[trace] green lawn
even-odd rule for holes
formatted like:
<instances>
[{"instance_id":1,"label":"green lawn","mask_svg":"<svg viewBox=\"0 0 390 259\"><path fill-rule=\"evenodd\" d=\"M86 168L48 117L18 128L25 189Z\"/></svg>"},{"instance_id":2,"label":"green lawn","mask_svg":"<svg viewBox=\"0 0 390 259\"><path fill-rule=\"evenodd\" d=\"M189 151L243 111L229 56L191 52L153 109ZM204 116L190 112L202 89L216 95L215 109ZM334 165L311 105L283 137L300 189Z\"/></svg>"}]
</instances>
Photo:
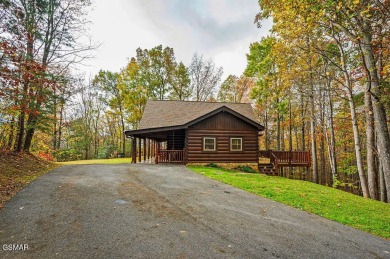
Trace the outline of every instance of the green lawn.
<instances>
[{"instance_id":1,"label":"green lawn","mask_svg":"<svg viewBox=\"0 0 390 259\"><path fill-rule=\"evenodd\" d=\"M285 178L260 174L251 174L234 171L230 171L218 168L193 166L189 166L190 169L206 176L258 195L274 200L299 209L333 220L390 240L390 204L368 199L335 189L304 181L292 180Z\"/></svg>"},{"instance_id":2,"label":"green lawn","mask_svg":"<svg viewBox=\"0 0 390 259\"><path fill-rule=\"evenodd\" d=\"M131 158L114 158L112 159L102 159L84 160L80 160L65 162L58 162L58 164L63 165L73 165L92 164L116 164L131 163Z\"/></svg>"}]
</instances>

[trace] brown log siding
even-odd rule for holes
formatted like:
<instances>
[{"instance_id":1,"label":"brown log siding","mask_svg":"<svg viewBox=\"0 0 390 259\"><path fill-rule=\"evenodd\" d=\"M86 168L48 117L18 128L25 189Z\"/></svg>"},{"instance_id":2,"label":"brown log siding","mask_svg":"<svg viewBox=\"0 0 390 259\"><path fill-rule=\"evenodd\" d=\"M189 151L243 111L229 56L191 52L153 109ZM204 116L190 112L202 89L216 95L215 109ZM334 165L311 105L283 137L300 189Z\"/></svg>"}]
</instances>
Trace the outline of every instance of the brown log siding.
<instances>
[{"instance_id":1,"label":"brown log siding","mask_svg":"<svg viewBox=\"0 0 390 259\"><path fill-rule=\"evenodd\" d=\"M205 163L209 162L224 163L257 163L258 138L258 132L256 128L240 119L228 113L220 113L196 124L189 128L186 135L186 142L188 149L188 163ZM216 137L216 151L203 151L203 137ZM230 138L242 138L242 151L230 151Z\"/></svg>"}]
</instances>

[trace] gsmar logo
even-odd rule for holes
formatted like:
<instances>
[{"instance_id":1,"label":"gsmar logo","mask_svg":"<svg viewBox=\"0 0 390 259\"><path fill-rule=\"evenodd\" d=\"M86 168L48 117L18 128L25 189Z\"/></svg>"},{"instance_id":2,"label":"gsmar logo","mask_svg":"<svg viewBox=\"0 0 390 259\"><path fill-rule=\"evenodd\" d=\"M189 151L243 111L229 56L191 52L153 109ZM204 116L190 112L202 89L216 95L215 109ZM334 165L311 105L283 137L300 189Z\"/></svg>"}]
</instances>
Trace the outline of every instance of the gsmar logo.
<instances>
[{"instance_id":1,"label":"gsmar logo","mask_svg":"<svg viewBox=\"0 0 390 259\"><path fill-rule=\"evenodd\" d=\"M28 244L4 244L2 247L3 250L8 251L24 251L29 250L29 248Z\"/></svg>"}]
</instances>

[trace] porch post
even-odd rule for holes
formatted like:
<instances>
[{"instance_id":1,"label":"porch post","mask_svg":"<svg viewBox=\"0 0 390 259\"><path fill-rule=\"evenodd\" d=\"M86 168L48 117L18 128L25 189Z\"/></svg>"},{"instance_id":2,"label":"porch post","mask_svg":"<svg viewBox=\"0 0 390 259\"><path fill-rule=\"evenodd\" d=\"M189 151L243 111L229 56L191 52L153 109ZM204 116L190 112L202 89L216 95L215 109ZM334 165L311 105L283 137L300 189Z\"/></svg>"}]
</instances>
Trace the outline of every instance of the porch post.
<instances>
[{"instance_id":1,"label":"porch post","mask_svg":"<svg viewBox=\"0 0 390 259\"><path fill-rule=\"evenodd\" d=\"M144 138L143 141L143 156L145 162L146 160L146 138Z\"/></svg>"},{"instance_id":2,"label":"porch post","mask_svg":"<svg viewBox=\"0 0 390 259\"><path fill-rule=\"evenodd\" d=\"M142 143L142 139L140 136L139 140L138 151L139 152L138 155L139 162L141 162L141 154L142 156L141 151Z\"/></svg>"},{"instance_id":3,"label":"porch post","mask_svg":"<svg viewBox=\"0 0 390 259\"><path fill-rule=\"evenodd\" d=\"M152 139L148 139L148 160L151 158L150 154L151 148L151 142L150 144L151 140Z\"/></svg>"},{"instance_id":4,"label":"porch post","mask_svg":"<svg viewBox=\"0 0 390 259\"><path fill-rule=\"evenodd\" d=\"M155 140L152 140L152 141L151 145L152 143L151 151L151 157L154 157L155 151L154 153L155 149L154 151L155 145L154 147L155 143Z\"/></svg>"},{"instance_id":5,"label":"porch post","mask_svg":"<svg viewBox=\"0 0 390 259\"><path fill-rule=\"evenodd\" d=\"M260 151L260 142L259 135L257 135L256 147L257 151L257 163L259 166Z\"/></svg>"},{"instance_id":6,"label":"porch post","mask_svg":"<svg viewBox=\"0 0 390 259\"><path fill-rule=\"evenodd\" d=\"M155 145L156 149L155 147L155 164L158 164L159 148L159 142L156 142Z\"/></svg>"},{"instance_id":7,"label":"porch post","mask_svg":"<svg viewBox=\"0 0 390 259\"><path fill-rule=\"evenodd\" d=\"M136 137L133 137L132 142L132 152L131 150L132 154L131 155L132 159L132 163L136 163Z\"/></svg>"}]
</instances>

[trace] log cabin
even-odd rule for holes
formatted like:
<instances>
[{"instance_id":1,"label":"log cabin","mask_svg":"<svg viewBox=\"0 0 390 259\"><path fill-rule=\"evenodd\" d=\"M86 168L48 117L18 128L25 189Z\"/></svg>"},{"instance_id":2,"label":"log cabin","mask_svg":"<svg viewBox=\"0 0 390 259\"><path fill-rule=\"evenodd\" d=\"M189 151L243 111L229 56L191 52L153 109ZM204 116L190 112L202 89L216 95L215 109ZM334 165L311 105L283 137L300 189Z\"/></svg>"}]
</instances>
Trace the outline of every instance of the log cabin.
<instances>
[{"instance_id":1,"label":"log cabin","mask_svg":"<svg viewBox=\"0 0 390 259\"><path fill-rule=\"evenodd\" d=\"M204 102L188 101L165 101L148 101L141 120L138 129L125 131L125 135L132 140L132 162L152 160L156 163L206 164L211 163L256 165L259 169L259 156L268 156L270 161L268 168L276 166L283 166L284 162L277 160L282 154L285 159L288 151L280 153L275 157L275 153L271 151L259 151L259 138L262 134L264 127L256 121L251 104L245 103ZM290 159L285 160L290 166L294 164L290 150Z\"/></svg>"}]
</instances>

